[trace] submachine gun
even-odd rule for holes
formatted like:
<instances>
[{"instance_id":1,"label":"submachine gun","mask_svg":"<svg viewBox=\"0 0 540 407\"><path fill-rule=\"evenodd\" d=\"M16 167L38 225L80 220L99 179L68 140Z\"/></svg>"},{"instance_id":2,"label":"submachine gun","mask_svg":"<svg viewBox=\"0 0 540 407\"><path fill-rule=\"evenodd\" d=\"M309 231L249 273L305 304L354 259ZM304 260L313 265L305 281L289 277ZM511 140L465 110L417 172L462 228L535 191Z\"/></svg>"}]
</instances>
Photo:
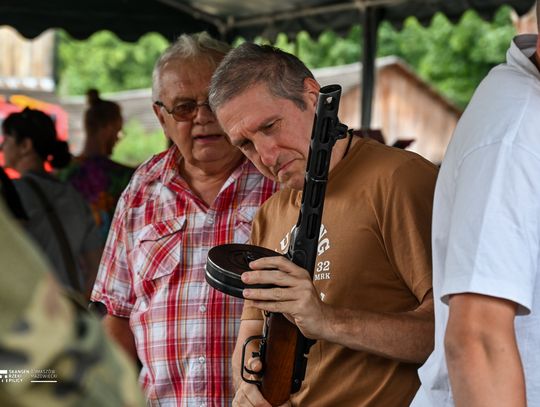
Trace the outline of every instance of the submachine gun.
<instances>
[{"instance_id":1,"label":"submachine gun","mask_svg":"<svg viewBox=\"0 0 540 407\"><path fill-rule=\"evenodd\" d=\"M295 264L307 270L313 278L320 232L326 186L328 177L332 148L337 140L345 137L348 127L340 123L337 116L341 92L340 85L329 85L320 89L312 133L299 217L292 234L291 243L285 256ZM299 329L281 313L267 313L262 335L249 337L245 342L243 348L241 377L244 381L258 385L264 398L274 406L279 406L288 400L291 394L299 390L305 375L308 352L314 341L303 336ZM213 287L227 294L242 298L242 289L247 288L271 288L276 286L270 284L248 285L243 284L240 278L242 273L250 271L249 262L263 257L280 256L281 254L258 246L239 244L227 244L214 247L209 251L206 266L206 280ZM259 341L259 351L252 354L260 358L263 366L261 372L253 372L245 366L246 347L253 341ZM245 373L258 375L262 380L252 380L246 377Z\"/></svg>"}]
</instances>

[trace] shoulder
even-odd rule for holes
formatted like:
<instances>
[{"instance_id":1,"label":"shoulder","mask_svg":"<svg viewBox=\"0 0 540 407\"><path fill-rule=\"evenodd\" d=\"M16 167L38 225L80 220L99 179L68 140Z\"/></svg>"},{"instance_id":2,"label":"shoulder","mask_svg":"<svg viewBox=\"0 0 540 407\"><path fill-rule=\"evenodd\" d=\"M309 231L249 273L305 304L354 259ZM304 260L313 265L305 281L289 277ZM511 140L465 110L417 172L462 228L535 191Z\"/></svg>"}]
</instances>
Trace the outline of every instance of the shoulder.
<instances>
[{"instance_id":1,"label":"shoulder","mask_svg":"<svg viewBox=\"0 0 540 407\"><path fill-rule=\"evenodd\" d=\"M479 86L457 125L456 129L446 152L445 161L452 164L453 168L462 168L465 162L483 157L494 151L505 152L499 155L499 160L506 157L511 158L513 165L521 164L523 159L517 157L530 155L533 160L540 160L540 144L537 137L540 120L538 113L540 109L540 80L515 69L504 65L494 69Z\"/></svg>"},{"instance_id":2,"label":"shoulder","mask_svg":"<svg viewBox=\"0 0 540 407\"><path fill-rule=\"evenodd\" d=\"M169 149L151 157L134 170L132 177L122 195L124 201L134 199L137 197L141 198L149 192L148 188L152 185L157 183L166 176L169 172L174 170L170 165L172 151Z\"/></svg>"},{"instance_id":3,"label":"shoulder","mask_svg":"<svg viewBox=\"0 0 540 407\"><path fill-rule=\"evenodd\" d=\"M87 207L87 203L79 192L70 184L51 177L36 176L29 174L15 181L16 187L25 206L41 208L43 207L40 196L40 191L46 198L59 212L64 210L75 211L82 217L86 217ZM37 184L38 190L36 191L30 182Z\"/></svg>"},{"instance_id":4,"label":"shoulder","mask_svg":"<svg viewBox=\"0 0 540 407\"><path fill-rule=\"evenodd\" d=\"M79 173L81 169L81 163L78 159L74 158L73 158L69 164L65 167L56 171L55 175L61 180L64 181L69 181Z\"/></svg>"},{"instance_id":5,"label":"shoulder","mask_svg":"<svg viewBox=\"0 0 540 407\"><path fill-rule=\"evenodd\" d=\"M141 164L134 172L134 178L141 180L151 179L160 175L160 173L164 168L168 159L172 153L170 149L168 149L151 157Z\"/></svg>"},{"instance_id":6,"label":"shoulder","mask_svg":"<svg viewBox=\"0 0 540 407\"><path fill-rule=\"evenodd\" d=\"M130 175L134 173L136 169L135 167L131 167L126 165L110 159L111 158L106 158L107 162L107 167L115 174L123 175L124 174L128 174ZM149 159L156 157L154 156Z\"/></svg>"},{"instance_id":7,"label":"shoulder","mask_svg":"<svg viewBox=\"0 0 540 407\"><path fill-rule=\"evenodd\" d=\"M240 168L241 174L239 178L239 183L245 194L248 195L255 193L260 196L256 200L260 200L259 204L265 201L275 192L279 189L279 184L263 175L259 171L247 158L246 161L241 164Z\"/></svg>"},{"instance_id":8,"label":"shoulder","mask_svg":"<svg viewBox=\"0 0 540 407\"><path fill-rule=\"evenodd\" d=\"M415 177L432 178L434 183L438 170L437 166L421 156L413 152L384 145L376 141L367 139L361 139L356 144L346 160L340 172L348 178L352 176L365 182L374 183L380 183L410 180L414 183Z\"/></svg>"},{"instance_id":9,"label":"shoulder","mask_svg":"<svg viewBox=\"0 0 540 407\"><path fill-rule=\"evenodd\" d=\"M293 190L289 188L285 188L275 193L267 200L260 207L256 217L257 221L263 221L264 219L268 219L273 222L275 219L276 214L284 214L288 210L292 209L298 212L301 195L301 192Z\"/></svg>"}]
</instances>

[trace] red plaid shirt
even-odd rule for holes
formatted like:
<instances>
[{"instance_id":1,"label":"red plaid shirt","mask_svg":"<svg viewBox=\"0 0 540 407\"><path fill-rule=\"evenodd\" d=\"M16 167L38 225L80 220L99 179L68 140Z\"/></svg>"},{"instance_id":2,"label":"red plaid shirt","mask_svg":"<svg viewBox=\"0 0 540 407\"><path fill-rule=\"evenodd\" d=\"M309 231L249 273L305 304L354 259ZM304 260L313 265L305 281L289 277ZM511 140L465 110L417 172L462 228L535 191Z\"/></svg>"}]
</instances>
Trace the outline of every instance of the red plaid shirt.
<instances>
[{"instance_id":1,"label":"red plaid shirt","mask_svg":"<svg viewBox=\"0 0 540 407\"><path fill-rule=\"evenodd\" d=\"M178 163L182 158L174 145L167 151L152 158L138 169L118 203L92 296L92 300L104 303L111 315L129 318L142 368L140 379L150 404L164 406L230 406L233 395L230 361L238 330L242 308L242 301L214 290L206 282L204 269L208 250L216 245L232 242L243 243L248 241L252 220L257 209L276 189L275 184L261 175L249 161L244 161L226 181L212 206L208 206L192 192L178 173Z\"/></svg>"}]
</instances>

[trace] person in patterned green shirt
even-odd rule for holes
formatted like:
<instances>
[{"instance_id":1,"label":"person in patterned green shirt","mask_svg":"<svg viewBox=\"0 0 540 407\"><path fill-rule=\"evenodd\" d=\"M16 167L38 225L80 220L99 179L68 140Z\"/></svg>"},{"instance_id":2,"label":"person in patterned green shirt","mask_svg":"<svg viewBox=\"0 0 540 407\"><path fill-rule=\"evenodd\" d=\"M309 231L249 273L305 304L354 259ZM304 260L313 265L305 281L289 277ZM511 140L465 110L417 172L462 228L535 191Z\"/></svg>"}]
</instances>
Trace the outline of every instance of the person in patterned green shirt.
<instances>
[{"instance_id":1,"label":"person in patterned green shirt","mask_svg":"<svg viewBox=\"0 0 540 407\"><path fill-rule=\"evenodd\" d=\"M86 138L82 154L72 160L69 166L57 174L61 180L69 182L84 198L89 204L96 223L101 233L104 244L107 237L118 199L128 183L135 169L125 166L114 161L109 158L115 145L119 138L123 124L123 120L120 107L117 103L101 99L98 93L94 88L87 92L88 106L84 116L84 123Z\"/></svg>"}]
</instances>

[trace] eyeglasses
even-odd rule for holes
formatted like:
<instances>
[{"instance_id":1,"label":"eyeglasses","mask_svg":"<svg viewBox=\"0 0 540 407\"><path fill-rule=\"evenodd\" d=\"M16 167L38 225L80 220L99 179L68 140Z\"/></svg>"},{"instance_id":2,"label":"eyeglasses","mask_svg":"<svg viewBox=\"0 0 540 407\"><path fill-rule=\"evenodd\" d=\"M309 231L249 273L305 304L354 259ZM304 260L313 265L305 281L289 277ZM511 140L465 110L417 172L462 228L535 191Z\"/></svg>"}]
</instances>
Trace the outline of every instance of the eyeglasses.
<instances>
[{"instance_id":1,"label":"eyeglasses","mask_svg":"<svg viewBox=\"0 0 540 407\"><path fill-rule=\"evenodd\" d=\"M170 110L160 101L155 101L154 104L158 106L163 108L168 114L172 115L175 121L179 122L188 121L192 120L196 115L199 107L205 106L210 112L211 110L208 100L201 103L197 103L196 101L190 101L184 102L175 106Z\"/></svg>"}]
</instances>

